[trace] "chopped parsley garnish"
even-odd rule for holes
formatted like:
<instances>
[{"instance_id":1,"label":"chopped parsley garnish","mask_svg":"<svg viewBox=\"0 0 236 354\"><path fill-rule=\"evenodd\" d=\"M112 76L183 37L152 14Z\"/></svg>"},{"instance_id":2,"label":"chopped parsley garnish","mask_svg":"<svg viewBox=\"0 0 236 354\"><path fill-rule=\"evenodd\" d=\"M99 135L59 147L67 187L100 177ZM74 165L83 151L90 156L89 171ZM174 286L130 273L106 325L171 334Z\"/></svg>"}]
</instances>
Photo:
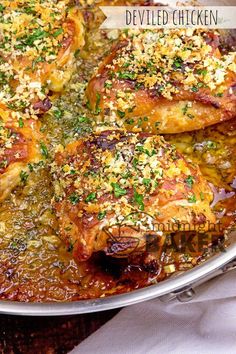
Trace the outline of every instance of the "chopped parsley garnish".
<instances>
[{"instance_id":1,"label":"chopped parsley garnish","mask_svg":"<svg viewBox=\"0 0 236 354\"><path fill-rule=\"evenodd\" d=\"M206 144L207 149L216 149L217 147L217 143L213 141L207 141Z\"/></svg>"},{"instance_id":2,"label":"chopped parsley garnish","mask_svg":"<svg viewBox=\"0 0 236 354\"><path fill-rule=\"evenodd\" d=\"M106 82L105 81L104 87L108 89L111 89L112 87L112 83Z\"/></svg>"},{"instance_id":3,"label":"chopped parsley garnish","mask_svg":"<svg viewBox=\"0 0 236 354\"><path fill-rule=\"evenodd\" d=\"M193 194L188 198L188 202L191 203L196 203L197 200L195 195Z\"/></svg>"},{"instance_id":4,"label":"chopped parsley garnish","mask_svg":"<svg viewBox=\"0 0 236 354\"><path fill-rule=\"evenodd\" d=\"M77 49L74 54L74 57L77 58L80 52L80 49Z\"/></svg>"},{"instance_id":5,"label":"chopped parsley garnish","mask_svg":"<svg viewBox=\"0 0 236 354\"><path fill-rule=\"evenodd\" d=\"M136 192L138 191L134 191L134 199L135 203L139 206L139 209L143 211L144 210L144 206L143 199L144 198L143 195L142 195L138 193Z\"/></svg>"},{"instance_id":6,"label":"chopped parsley garnish","mask_svg":"<svg viewBox=\"0 0 236 354\"><path fill-rule=\"evenodd\" d=\"M129 62L127 62L123 64L124 69L125 68L129 67L131 63Z\"/></svg>"},{"instance_id":7,"label":"chopped parsley garnish","mask_svg":"<svg viewBox=\"0 0 236 354\"><path fill-rule=\"evenodd\" d=\"M33 71L34 70L37 64L41 62L44 62L46 60L41 56L39 56L39 57L34 60L33 59L32 66Z\"/></svg>"},{"instance_id":8,"label":"chopped parsley garnish","mask_svg":"<svg viewBox=\"0 0 236 354\"><path fill-rule=\"evenodd\" d=\"M187 115L188 118L193 119L194 117L195 116L189 113Z\"/></svg>"},{"instance_id":9,"label":"chopped parsley garnish","mask_svg":"<svg viewBox=\"0 0 236 354\"><path fill-rule=\"evenodd\" d=\"M95 200L96 198L96 194L97 193L93 192L89 194L88 195L85 199L86 204L87 203Z\"/></svg>"},{"instance_id":10,"label":"chopped parsley garnish","mask_svg":"<svg viewBox=\"0 0 236 354\"><path fill-rule=\"evenodd\" d=\"M25 7L24 10L25 13L30 14L34 14L35 16L36 12L34 9L35 8L30 7Z\"/></svg>"},{"instance_id":11,"label":"chopped parsley garnish","mask_svg":"<svg viewBox=\"0 0 236 354\"><path fill-rule=\"evenodd\" d=\"M194 177L190 175L185 179L185 182L188 186L189 188L193 188L192 187L194 183Z\"/></svg>"},{"instance_id":12,"label":"chopped parsley garnish","mask_svg":"<svg viewBox=\"0 0 236 354\"><path fill-rule=\"evenodd\" d=\"M79 118L78 116L78 122L81 123L89 123L90 122L89 118L88 118L84 116L80 116Z\"/></svg>"},{"instance_id":13,"label":"chopped parsley garnish","mask_svg":"<svg viewBox=\"0 0 236 354\"><path fill-rule=\"evenodd\" d=\"M61 109L57 108L53 111L54 116L58 119L60 119L63 115L63 111Z\"/></svg>"},{"instance_id":14,"label":"chopped parsley garnish","mask_svg":"<svg viewBox=\"0 0 236 354\"><path fill-rule=\"evenodd\" d=\"M141 116L138 120L137 126L140 127L142 124L142 120Z\"/></svg>"},{"instance_id":15,"label":"chopped parsley garnish","mask_svg":"<svg viewBox=\"0 0 236 354\"><path fill-rule=\"evenodd\" d=\"M191 91L196 92L198 92L199 88L198 90L198 87L194 86L191 88Z\"/></svg>"},{"instance_id":16,"label":"chopped parsley garnish","mask_svg":"<svg viewBox=\"0 0 236 354\"><path fill-rule=\"evenodd\" d=\"M22 39L22 41L25 45L29 46L33 46L34 42L37 40L43 39L44 38L48 36L49 34L45 31L40 28L37 28L36 30L25 39Z\"/></svg>"},{"instance_id":17,"label":"chopped parsley garnish","mask_svg":"<svg viewBox=\"0 0 236 354\"><path fill-rule=\"evenodd\" d=\"M136 158L134 158L132 164L134 168L136 168L138 164L138 159Z\"/></svg>"},{"instance_id":18,"label":"chopped parsley garnish","mask_svg":"<svg viewBox=\"0 0 236 354\"><path fill-rule=\"evenodd\" d=\"M101 96L97 91L96 95L96 99L95 112L94 112L97 116L101 111L101 110L99 106L101 100Z\"/></svg>"},{"instance_id":19,"label":"chopped parsley garnish","mask_svg":"<svg viewBox=\"0 0 236 354\"><path fill-rule=\"evenodd\" d=\"M7 104L7 107L13 110L17 111L17 110L21 111L25 109L25 108L28 104L25 102L21 100L14 103L11 103Z\"/></svg>"},{"instance_id":20,"label":"chopped parsley garnish","mask_svg":"<svg viewBox=\"0 0 236 354\"><path fill-rule=\"evenodd\" d=\"M204 83L200 82L197 84L198 88L204 87Z\"/></svg>"},{"instance_id":21,"label":"chopped parsley garnish","mask_svg":"<svg viewBox=\"0 0 236 354\"><path fill-rule=\"evenodd\" d=\"M145 148L141 145L137 145L136 148L136 150L141 152L144 153L150 157L154 156L156 153L157 152L153 149L150 151L146 149L143 149Z\"/></svg>"},{"instance_id":22,"label":"chopped parsley garnish","mask_svg":"<svg viewBox=\"0 0 236 354\"><path fill-rule=\"evenodd\" d=\"M135 73L129 72L118 72L118 78L120 79L129 80L127 79L134 80L135 78Z\"/></svg>"},{"instance_id":23,"label":"chopped parsley garnish","mask_svg":"<svg viewBox=\"0 0 236 354\"><path fill-rule=\"evenodd\" d=\"M24 122L21 116L18 121L18 124L20 128L23 128L24 126Z\"/></svg>"},{"instance_id":24,"label":"chopped parsley garnish","mask_svg":"<svg viewBox=\"0 0 236 354\"><path fill-rule=\"evenodd\" d=\"M198 71L197 69L197 74L200 75L201 75L205 76L207 73L207 69L199 69Z\"/></svg>"},{"instance_id":25,"label":"chopped parsley garnish","mask_svg":"<svg viewBox=\"0 0 236 354\"><path fill-rule=\"evenodd\" d=\"M173 63L173 67L174 69L178 69L182 67L183 61L181 58L176 58Z\"/></svg>"},{"instance_id":26,"label":"chopped parsley garnish","mask_svg":"<svg viewBox=\"0 0 236 354\"><path fill-rule=\"evenodd\" d=\"M124 189L120 187L118 183L111 183L112 188L113 188L114 195L116 198L120 198L119 197L127 194L127 191Z\"/></svg>"},{"instance_id":27,"label":"chopped parsley garnish","mask_svg":"<svg viewBox=\"0 0 236 354\"><path fill-rule=\"evenodd\" d=\"M20 178L22 183L26 183L27 180L29 175L28 174L27 172L22 170L20 173Z\"/></svg>"},{"instance_id":28,"label":"chopped parsley garnish","mask_svg":"<svg viewBox=\"0 0 236 354\"><path fill-rule=\"evenodd\" d=\"M0 84L3 85L7 84L7 75L3 72L0 71Z\"/></svg>"},{"instance_id":29,"label":"chopped parsley garnish","mask_svg":"<svg viewBox=\"0 0 236 354\"><path fill-rule=\"evenodd\" d=\"M62 28L61 28L57 30L53 33L53 37L57 38L55 37L57 37L64 32Z\"/></svg>"},{"instance_id":30,"label":"chopped parsley garnish","mask_svg":"<svg viewBox=\"0 0 236 354\"><path fill-rule=\"evenodd\" d=\"M136 83L135 86L135 91L137 91L144 85L141 83Z\"/></svg>"},{"instance_id":31,"label":"chopped parsley garnish","mask_svg":"<svg viewBox=\"0 0 236 354\"><path fill-rule=\"evenodd\" d=\"M70 202L74 205L75 205L79 202L80 198L76 193L72 193L69 197L70 198L68 198Z\"/></svg>"},{"instance_id":32,"label":"chopped parsley garnish","mask_svg":"<svg viewBox=\"0 0 236 354\"><path fill-rule=\"evenodd\" d=\"M86 108L90 111L92 111L92 109L90 101L87 101L86 104Z\"/></svg>"},{"instance_id":33,"label":"chopped parsley garnish","mask_svg":"<svg viewBox=\"0 0 236 354\"><path fill-rule=\"evenodd\" d=\"M74 245L70 242L67 249L68 252L72 252L74 248Z\"/></svg>"},{"instance_id":34,"label":"chopped parsley garnish","mask_svg":"<svg viewBox=\"0 0 236 354\"><path fill-rule=\"evenodd\" d=\"M0 162L0 168L6 168L8 164L8 161L6 160L4 160Z\"/></svg>"},{"instance_id":35,"label":"chopped parsley garnish","mask_svg":"<svg viewBox=\"0 0 236 354\"><path fill-rule=\"evenodd\" d=\"M143 181L142 181L145 186L148 187L149 187L151 183L151 179L147 178L143 178Z\"/></svg>"},{"instance_id":36,"label":"chopped parsley garnish","mask_svg":"<svg viewBox=\"0 0 236 354\"><path fill-rule=\"evenodd\" d=\"M48 150L46 146L43 142L40 142L40 151L42 155L44 158L48 158L49 155Z\"/></svg>"},{"instance_id":37,"label":"chopped parsley garnish","mask_svg":"<svg viewBox=\"0 0 236 354\"><path fill-rule=\"evenodd\" d=\"M188 110L188 104L186 104L182 109L183 115L187 115L186 114Z\"/></svg>"},{"instance_id":38,"label":"chopped parsley garnish","mask_svg":"<svg viewBox=\"0 0 236 354\"><path fill-rule=\"evenodd\" d=\"M103 211L99 212L97 216L98 220L100 220L104 219L106 215L106 211Z\"/></svg>"},{"instance_id":39,"label":"chopped parsley garnish","mask_svg":"<svg viewBox=\"0 0 236 354\"><path fill-rule=\"evenodd\" d=\"M124 118L125 116L125 112L118 110L117 109L117 113L120 118Z\"/></svg>"},{"instance_id":40,"label":"chopped parsley garnish","mask_svg":"<svg viewBox=\"0 0 236 354\"><path fill-rule=\"evenodd\" d=\"M30 172L33 172L34 168L34 165L30 163L28 163L28 167Z\"/></svg>"},{"instance_id":41,"label":"chopped parsley garnish","mask_svg":"<svg viewBox=\"0 0 236 354\"><path fill-rule=\"evenodd\" d=\"M130 118L131 119L126 119L125 122L126 123L130 125L134 123L134 119Z\"/></svg>"}]
</instances>

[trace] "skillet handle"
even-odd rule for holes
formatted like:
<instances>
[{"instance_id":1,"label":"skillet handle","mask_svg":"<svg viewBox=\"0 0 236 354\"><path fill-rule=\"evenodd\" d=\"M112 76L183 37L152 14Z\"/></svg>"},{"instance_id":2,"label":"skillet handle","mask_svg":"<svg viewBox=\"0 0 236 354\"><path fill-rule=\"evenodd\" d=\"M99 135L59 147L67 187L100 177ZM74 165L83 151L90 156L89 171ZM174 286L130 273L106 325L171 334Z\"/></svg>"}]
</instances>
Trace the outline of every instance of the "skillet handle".
<instances>
[{"instance_id":1,"label":"skillet handle","mask_svg":"<svg viewBox=\"0 0 236 354\"><path fill-rule=\"evenodd\" d=\"M225 265L208 276L204 278L198 282L191 285L183 288L175 292L170 293L162 296L158 298L162 301L162 302L167 303L171 301L172 300L177 300L180 302L187 302L191 301L194 297L195 296L195 292L194 288L206 282L207 281L212 279L229 272L236 269L236 258Z\"/></svg>"}]
</instances>

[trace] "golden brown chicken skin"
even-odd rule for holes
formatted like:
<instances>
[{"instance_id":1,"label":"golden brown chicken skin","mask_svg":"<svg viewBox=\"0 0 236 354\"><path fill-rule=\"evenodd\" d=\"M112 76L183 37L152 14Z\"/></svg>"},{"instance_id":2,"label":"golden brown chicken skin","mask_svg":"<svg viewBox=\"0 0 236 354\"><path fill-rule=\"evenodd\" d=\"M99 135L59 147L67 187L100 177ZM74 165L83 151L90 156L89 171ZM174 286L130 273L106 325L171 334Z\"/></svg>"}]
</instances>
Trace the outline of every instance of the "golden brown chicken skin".
<instances>
[{"instance_id":1,"label":"golden brown chicken skin","mask_svg":"<svg viewBox=\"0 0 236 354\"><path fill-rule=\"evenodd\" d=\"M211 190L197 167L186 161L183 156L176 151L175 147L165 142L164 137L141 133L124 133L120 131L106 131L69 144L63 151L57 153L52 169L54 178L55 196L53 200L53 204L59 220L60 234L73 254L75 258L81 261L88 259L93 253L102 250L115 257L124 257L135 251L144 251L146 242L145 233L164 231L170 226L175 230L195 230L200 224L203 231L209 227L209 223L215 223L215 218L210 207L212 196Z\"/></svg>"},{"instance_id":2,"label":"golden brown chicken skin","mask_svg":"<svg viewBox=\"0 0 236 354\"><path fill-rule=\"evenodd\" d=\"M98 115L98 119L132 130L137 128L154 133L176 133L200 129L213 124L236 117L236 75L235 52L222 55L219 50L219 38L217 34L200 30L184 29L176 30L131 30L121 36L121 40L115 46L99 67L97 73L90 81L87 89L88 105L94 113Z\"/></svg>"},{"instance_id":3,"label":"golden brown chicken skin","mask_svg":"<svg viewBox=\"0 0 236 354\"><path fill-rule=\"evenodd\" d=\"M29 171L29 164L38 163L42 158L40 151L40 145L44 144L40 131L39 122L33 119L29 120L24 120L20 117L17 121L12 115L13 113L0 107L0 202L7 198L13 189L21 183L24 183L28 177Z\"/></svg>"}]
</instances>

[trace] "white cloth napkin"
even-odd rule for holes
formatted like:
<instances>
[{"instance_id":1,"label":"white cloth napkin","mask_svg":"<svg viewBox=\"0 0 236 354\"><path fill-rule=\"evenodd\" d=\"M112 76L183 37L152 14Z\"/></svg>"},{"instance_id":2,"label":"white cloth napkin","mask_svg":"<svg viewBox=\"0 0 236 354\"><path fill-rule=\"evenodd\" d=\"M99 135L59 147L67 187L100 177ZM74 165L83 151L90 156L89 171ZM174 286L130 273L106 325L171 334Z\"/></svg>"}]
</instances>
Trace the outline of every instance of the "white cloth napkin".
<instances>
[{"instance_id":1,"label":"white cloth napkin","mask_svg":"<svg viewBox=\"0 0 236 354\"><path fill-rule=\"evenodd\" d=\"M156 354L160 353L190 354L236 354L236 271L232 271L204 284L197 288L195 297L190 303L179 303L176 299L168 303L163 303L157 299L134 305L123 309L111 320L89 337L73 350L71 354Z\"/></svg>"}]
</instances>

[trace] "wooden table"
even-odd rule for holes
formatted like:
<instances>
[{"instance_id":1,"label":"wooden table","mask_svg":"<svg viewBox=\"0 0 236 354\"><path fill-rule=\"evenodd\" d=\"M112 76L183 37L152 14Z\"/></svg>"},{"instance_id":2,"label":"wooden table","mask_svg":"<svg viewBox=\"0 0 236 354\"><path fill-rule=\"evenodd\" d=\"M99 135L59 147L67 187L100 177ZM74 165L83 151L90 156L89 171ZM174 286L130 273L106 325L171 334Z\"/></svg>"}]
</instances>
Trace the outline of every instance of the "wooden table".
<instances>
[{"instance_id":1,"label":"wooden table","mask_svg":"<svg viewBox=\"0 0 236 354\"><path fill-rule=\"evenodd\" d=\"M28 317L1 315L0 318L0 353L7 354L33 354L58 354L67 353L71 350L83 340L95 331L114 316L119 310L113 310L94 314L58 317Z\"/></svg>"}]
</instances>

